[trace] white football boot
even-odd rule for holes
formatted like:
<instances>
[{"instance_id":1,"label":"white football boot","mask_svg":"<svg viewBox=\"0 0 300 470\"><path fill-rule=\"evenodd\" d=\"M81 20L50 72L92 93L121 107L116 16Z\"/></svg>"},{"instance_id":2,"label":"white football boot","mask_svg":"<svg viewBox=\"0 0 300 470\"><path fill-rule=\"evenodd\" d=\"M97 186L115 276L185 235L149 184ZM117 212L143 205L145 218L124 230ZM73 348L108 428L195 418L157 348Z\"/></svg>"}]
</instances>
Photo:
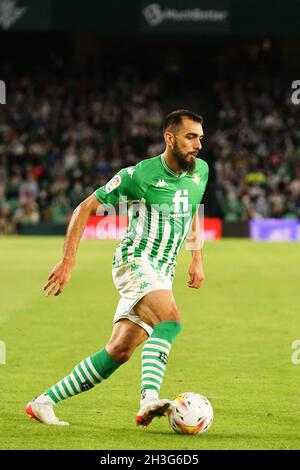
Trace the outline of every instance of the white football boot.
<instances>
[{"instance_id":1,"label":"white football boot","mask_svg":"<svg viewBox=\"0 0 300 470\"><path fill-rule=\"evenodd\" d=\"M26 406L25 411L26 415L44 424L51 425L68 426L70 423L62 421L54 414L54 407L52 403L44 403L40 402L36 399L31 400Z\"/></svg>"},{"instance_id":2,"label":"white football boot","mask_svg":"<svg viewBox=\"0 0 300 470\"><path fill-rule=\"evenodd\" d=\"M171 410L171 401L167 399L158 399L150 402L141 408L138 413L135 419L137 425L142 425L140 426L146 427L150 424L153 418L156 417L166 416Z\"/></svg>"}]
</instances>

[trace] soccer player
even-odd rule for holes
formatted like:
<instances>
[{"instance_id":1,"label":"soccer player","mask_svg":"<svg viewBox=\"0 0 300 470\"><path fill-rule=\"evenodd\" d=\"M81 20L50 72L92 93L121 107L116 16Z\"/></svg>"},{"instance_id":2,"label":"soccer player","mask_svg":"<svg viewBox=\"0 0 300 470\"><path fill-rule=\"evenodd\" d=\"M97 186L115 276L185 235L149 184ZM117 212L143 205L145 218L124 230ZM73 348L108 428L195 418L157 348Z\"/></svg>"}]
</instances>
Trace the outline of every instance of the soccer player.
<instances>
[{"instance_id":1,"label":"soccer player","mask_svg":"<svg viewBox=\"0 0 300 470\"><path fill-rule=\"evenodd\" d=\"M69 281L75 262L78 246L88 218L100 208L112 207L121 199L127 198L129 205L128 214L129 224L124 236L114 255L112 269L114 283L121 296L114 318L112 334L104 348L77 364L70 373L26 405L26 414L43 423L55 425L68 425L55 416L54 407L58 402L90 389L107 378L129 359L137 346L145 341L142 351L142 376L140 408L136 417L136 423L145 427L149 425L153 418L165 415L171 410L171 400L158 398L172 344L182 328L180 315L172 291L172 284L177 255L186 237L196 237L196 245L191 248L192 259L188 271L189 276L188 287L198 289L204 278L204 274L199 236L195 234L198 223L198 208L203 196L208 178L208 166L206 162L196 157L201 148L203 133L201 116L188 110L178 110L169 114L164 121L164 136L166 148L163 154L143 160L134 166L120 170L105 186L99 188L75 209L67 232L63 257L51 272L44 288L48 296L52 294L59 295Z\"/></svg>"}]
</instances>

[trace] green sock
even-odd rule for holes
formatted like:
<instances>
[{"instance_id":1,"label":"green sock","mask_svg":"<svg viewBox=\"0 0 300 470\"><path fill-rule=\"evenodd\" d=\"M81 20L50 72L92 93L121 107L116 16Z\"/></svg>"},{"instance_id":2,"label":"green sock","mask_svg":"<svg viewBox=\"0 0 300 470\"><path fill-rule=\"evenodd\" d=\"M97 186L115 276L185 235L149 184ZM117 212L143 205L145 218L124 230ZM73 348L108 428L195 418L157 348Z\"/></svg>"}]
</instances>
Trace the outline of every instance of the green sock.
<instances>
[{"instance_id":1,"label":"green sock","mask_svg":"<svg viewBox=\"0 0 300 470\"><path fill-rule=\"evenodd\" d=\"M183 327L179 322L173 321L159 323L155 326L151 335L145 344L142 350L142 399L147 398L147 390L152 390L156 391L158 396L163 379L172 343ZM153 396L153 393L149 392L148 395Z\"/></svg>"},{"instance_id":2,"label":"green sock","mask_svg":"<svg viewBox=\"0 0 300 470\"><path fill-rule=\"evenodd\" d=\"M108 378L120 365L108 353L104 347L101 351L85 359L78 364L70 374L51 387L45 392L51 399L55 403L83 392L92 388L103 380Z\"/></svg>"}]
</instances>

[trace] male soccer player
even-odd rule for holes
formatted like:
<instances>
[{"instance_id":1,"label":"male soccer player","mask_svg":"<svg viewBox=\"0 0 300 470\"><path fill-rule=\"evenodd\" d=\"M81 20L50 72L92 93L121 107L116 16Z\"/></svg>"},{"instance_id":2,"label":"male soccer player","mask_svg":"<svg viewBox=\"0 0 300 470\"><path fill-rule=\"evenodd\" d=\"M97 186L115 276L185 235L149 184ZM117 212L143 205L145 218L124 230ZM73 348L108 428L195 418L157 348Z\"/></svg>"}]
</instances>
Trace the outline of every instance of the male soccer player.
<instances>
[{"instance_id":1,"label":"male soccer player","mask_svg":"<svg viewBox=\"0 0 300 470\"><path fill-rule=\"evenodd\" d=\"M114 255L112 268L114 283L121 296L116 312L111 337L104 348L77 364L72 372L26 405L26 414L45 424L62 425L69 424L57 419L53 408L58 402L90 389L108 377L130 358L136 347L146 340L142 350L142 377L140 409L136 417L136 424L147 427L155 416L167 415L171 405L170 400L158 398L172 344L181 329L181 318L172 293L172 284L177 255L192 226L192 234L196 231L198 216L197 211L203 196L208 178L208 164L200 159L196 159L203 138L202 117L188 110L178 110L169 114L164 120L164 136L166 148L163 154L141 161L137 165L120 170L106 185L98 189L78 206L73 213L67 232L63 257L50 274L44 289L49 294L59 295L70 279L79 243L87 221L91 214L96 212L100 205L104 208L114 205L125 196L129 203L128 215L129 221L128 228ZM200 243L191 250L192 260L188 270L189 276L188 287L199 289L204 277Z\"/></svg>"}]
</instances>

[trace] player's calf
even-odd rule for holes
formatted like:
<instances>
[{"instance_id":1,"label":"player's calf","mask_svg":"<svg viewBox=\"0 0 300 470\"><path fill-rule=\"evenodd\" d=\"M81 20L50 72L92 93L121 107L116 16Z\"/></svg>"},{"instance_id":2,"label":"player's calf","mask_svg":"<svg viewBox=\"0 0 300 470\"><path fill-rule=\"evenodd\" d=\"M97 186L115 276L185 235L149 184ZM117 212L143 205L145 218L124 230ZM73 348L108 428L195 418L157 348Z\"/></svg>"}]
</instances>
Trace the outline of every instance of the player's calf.
<instances>
[{"instance_id":1,"label":"player's calf","mask_svg":"<svg viewBox=\"0 0 300 470\"><path fill-rule=\"evenodd\" d=\"M169 356L172 343L182 329L181 323L173 321L159 323L155 326L151 335L145 344L142 350L142 378L140 411L139 411L136 419L137 423L146 426L151 422L154 417L164 415L167 411L170 405L170 400L159 400L159 396L160 388L164 378L165 371ZM159 407L162 401L163 408Z\"/></svg>"}]
</instances>

